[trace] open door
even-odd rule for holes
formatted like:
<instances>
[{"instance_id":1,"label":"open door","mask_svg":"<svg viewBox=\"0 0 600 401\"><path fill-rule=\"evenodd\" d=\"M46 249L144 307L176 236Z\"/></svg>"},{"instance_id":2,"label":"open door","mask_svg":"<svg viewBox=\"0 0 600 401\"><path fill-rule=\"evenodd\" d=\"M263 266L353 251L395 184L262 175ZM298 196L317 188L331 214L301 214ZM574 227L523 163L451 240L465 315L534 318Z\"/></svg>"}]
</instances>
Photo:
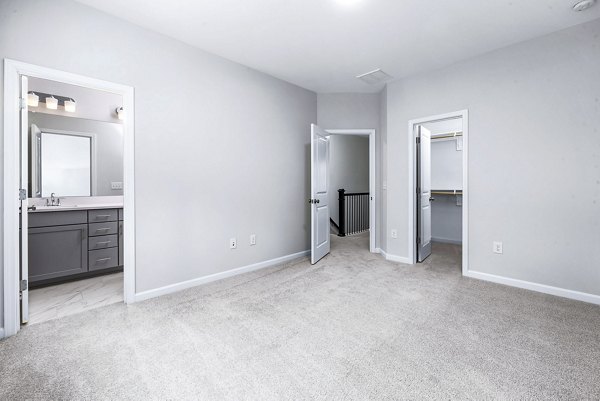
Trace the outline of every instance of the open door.
<instances>
[{"instance_id":1,"label":"open door","mask_svg":"<svg viewBox=\"0 0 600 401\"><path fill-rule=\"evenodd\" d=\"M417 219L417 258L418 262L424 261L431 253L431 151L431 132L422 126L418 126L417 147Z\"/></svg>"},{"instance_id":2,"label":"open door","mask_svg":"<svg viewBox=\"0 0 600 401\"><path fill-rule=\"evenodd\" d=\"M21 83L20 94L21 98L20 117L20 192L19 196L20 200L20 259L20 281L19 279L21 322L22 324L27 323L29 319L28 288L28 187L28 120L28 108L27 104L28 92L28 80L26 76L21 76Z\"/></svg>"},{"instance_id":3,"label":"open door","mask_svg":"<svg viewBox=\"0 0 600 401\"><path fill-rule=\"evenodd\" d=\"M311 124L311 198L309 202L311 206L311 263L314 264L330 252L330 211L328 205L328 178L329 156L330 142L328 133L314 124Z\"/></svg>"}]
</instances>

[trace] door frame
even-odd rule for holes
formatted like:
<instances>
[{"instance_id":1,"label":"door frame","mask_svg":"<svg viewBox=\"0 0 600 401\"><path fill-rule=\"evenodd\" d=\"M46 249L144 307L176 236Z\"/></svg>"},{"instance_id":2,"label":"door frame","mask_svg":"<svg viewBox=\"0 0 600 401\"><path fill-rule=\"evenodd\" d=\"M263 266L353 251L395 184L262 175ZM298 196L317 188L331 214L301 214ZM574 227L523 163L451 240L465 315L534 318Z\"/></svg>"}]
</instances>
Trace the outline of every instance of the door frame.
<instances>
[{"instance_id":1,"label":"door frame","mask_svg":"<svg viewBox=\"0 0 600 401\"><path fill-rule=\"evenodd\" d=\"M463 130L462 178L463 184L462 207L462 274L466 275L468 271L468 246L469 231L468 218L469 210L468 173L468 137L469 139L468 109L437 115L414 119L408 121L408 147L409 151L408 170L409 185L408 186L408 240L409 260L412 264L416 264L417 249L416 240L417 236L416 229L417 204L416 199L416 150L417 126L420 124L433 122L455 118L462 118Z\"/></svg>"},{"instance_id":2,"label":"door frame","mask_svg":"<svg viewBox=\"0 0 600 401\"><path fill-rule=\"evenodd\" d=\"M4 170L3 197L4 204L3 215L3 265L4 337L16 334L20 328L19 277L19 262L20 258L19 243L19 174L20 170L19 143L19 129L20 125L19 116L20 106L19 101L20 75L51 80L117 94L123 96L123 107L127 112L127 117L123 123L124 135L124 188L123 197L124 221L124 303L132 303L135 299L136 257L135 249L134 148L134 91L133 87L9 59L4 59L4 103L3 114L4 120L3 133L4 155L3 166Z\"/></svg>"},{"instance_id":3,"label":"door frame","mask_svg":"<svg viewBox=\"0 0 600 401\"><path fill-rule=\"evenodd\" d=\"M358 135L363 136L367 135L369 138L369 191L372 198L369 207L369 219L370 241L370 253L377 253L376 241L376 237L378 209L377 206L378 199L376 195L376 152L375 141L376 129L325 129L325 131L333 135Z\"/></svg>"}]
</instances>

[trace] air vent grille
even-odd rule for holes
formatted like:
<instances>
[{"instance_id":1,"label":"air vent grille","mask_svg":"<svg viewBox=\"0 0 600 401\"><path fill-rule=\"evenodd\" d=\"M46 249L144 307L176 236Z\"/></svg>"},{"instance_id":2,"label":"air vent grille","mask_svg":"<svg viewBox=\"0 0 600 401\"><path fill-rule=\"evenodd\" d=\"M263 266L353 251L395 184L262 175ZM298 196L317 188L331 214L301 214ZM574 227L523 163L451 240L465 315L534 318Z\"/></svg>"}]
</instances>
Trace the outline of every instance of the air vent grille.
<instances>
[{"instance_id":1,"label":"air vent grille","mask_svg":"<svg viewBox=\"0 0 600 401\"><path fill-rule=\"evenodd\" d=\"M375 85L389 81L394 78L392 76L386 73L380 69L378 69L356 76L356 78L370 85Z\"/></svg>"}]
</instances>

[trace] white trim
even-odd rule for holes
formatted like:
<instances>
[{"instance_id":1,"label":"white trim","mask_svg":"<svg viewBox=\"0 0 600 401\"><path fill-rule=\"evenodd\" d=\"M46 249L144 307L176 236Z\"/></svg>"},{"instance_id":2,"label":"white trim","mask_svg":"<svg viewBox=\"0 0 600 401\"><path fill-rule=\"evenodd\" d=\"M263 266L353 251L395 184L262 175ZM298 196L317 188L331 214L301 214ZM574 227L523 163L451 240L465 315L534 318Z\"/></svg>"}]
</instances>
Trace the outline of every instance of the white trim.
<instances>
[{"instance_id":1,"label":"white trim","mask_svg":"<svg viewBox=\"0 0 600 401\"><path fill-rule=\"evenodd\" d=\"M169 294L223 279L238 275L281 264L298 258L310 256L310 249L296 253L241 267L222 272L185 281L150 290L145 291L135 294L135 302L146 300L152 298Z\"/></svg>"},{"instance_id":2,"label":"white trim","mask_svg":"<svg viewBox=\"0 0 600 401\"><path fill-rule=\"evenodd\" d=\"M491 274L473 271L468 271L463 274L467 277L510 286L538 292L585 302L600 305L600 295L596 295L582 292L555 287L522 280L504 277Z\"/></svg>"},{"instance_id":3,"label":"white trim","mask_svg":"<svg viewBox=\"0 0 600 401\"><path fill-rule=\"evenodd\" d=\"M380 248L376 248L376 253L379 253L383 255L385 259L389 261L402 263L405 264L413 264L410 259L405 257L389 254Z\"/></svg>"},{"instance_id":4,"label":"white trim","mask_svg":"<svg viewBox=\"0 0 600 401\"><path fill-rule=\"evenodd\" d=\"M408 192L408 259L410 264L416 263L416 226L415 222L416 210L415 200L416 185L415 153L416 151L415 140L415 126L419 124L455 118L462 118L463 132L463 167L462 223L462 271L464 276L468 271L468 234L469 230L468 219L468 201L469 197L468 184L468 140L469 136L468 115L468 109L432 116L417 119L413 119L408 122L408 147L409 151L408 164L409 179Z\"/></svg>"},{"instance_id":5,"label":"white trim","mask_svg":"<svg viewBox=\"0 0 600 401\"><path fill-rule=\"evenodd\" d=\"M376 243L377 221L378 213L380 213L377 207L377 203L378 199L376 193L376 162L376 129L326 129L325 131L331 134L340 135L369 135L369 191L372 198L369 211L370 233L370 253L377 253Z\"/></svg>"},{"instance_id":6,"label":"white trim","mask_svg":"<svg viewBox=\"0 0 600 401\"><path fill-rule=\"evenodd\" d=\"M18 288L19 244L18 237L19 223L18 213L19 203L18 198L19 176L19 136L6 134L19 132L19 77L22 75L61 82L114 93L123 96L123 106L128 113L123 125L124 131L124 247L124 298L126 303L134 302L135 298L135 237L134 138L134 89L128 86L12 60L4 58L4 126L3 130L4 152L4 216L3 237L4 252L3 263L4 285L4 335L8 336L16 334L20 327L19 315Z\"/></svg>"}]
</instances>

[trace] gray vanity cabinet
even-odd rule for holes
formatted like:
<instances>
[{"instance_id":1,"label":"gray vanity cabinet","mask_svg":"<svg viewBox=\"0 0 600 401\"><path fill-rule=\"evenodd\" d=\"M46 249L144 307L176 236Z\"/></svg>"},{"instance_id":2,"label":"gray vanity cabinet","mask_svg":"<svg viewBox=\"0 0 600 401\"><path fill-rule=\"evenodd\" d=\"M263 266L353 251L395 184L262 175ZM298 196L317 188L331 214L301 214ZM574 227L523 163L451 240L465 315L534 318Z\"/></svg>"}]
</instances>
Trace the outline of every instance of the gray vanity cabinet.
<instances>
[{"instance_id":1,"label":"gray vanity cabinet","mask_svg":"<svg viewBox=\"0 0 600 401\"><path fill-rule=\"evenodd\" d=\"M123 215L120 209L54 211L33 213L29 213L29 282L41 284L52 282L61 281L72 276L79 278L85 278L98 271L108 271L117 269L123 265L123 252L122 221L117 220Z\"/></svg>"},{"instance_id":2,"label":"gray vanity cabinet","mask_svg":"<svg viewBox=\"0 0 600 401\"><path fill-rule=\"evenodd\" d=\"M88 272L88 247L87 224L79 224L77 225L67 225L33 228L29 228L29 280L32 282Z\"/></svg>"}]
</instances>

